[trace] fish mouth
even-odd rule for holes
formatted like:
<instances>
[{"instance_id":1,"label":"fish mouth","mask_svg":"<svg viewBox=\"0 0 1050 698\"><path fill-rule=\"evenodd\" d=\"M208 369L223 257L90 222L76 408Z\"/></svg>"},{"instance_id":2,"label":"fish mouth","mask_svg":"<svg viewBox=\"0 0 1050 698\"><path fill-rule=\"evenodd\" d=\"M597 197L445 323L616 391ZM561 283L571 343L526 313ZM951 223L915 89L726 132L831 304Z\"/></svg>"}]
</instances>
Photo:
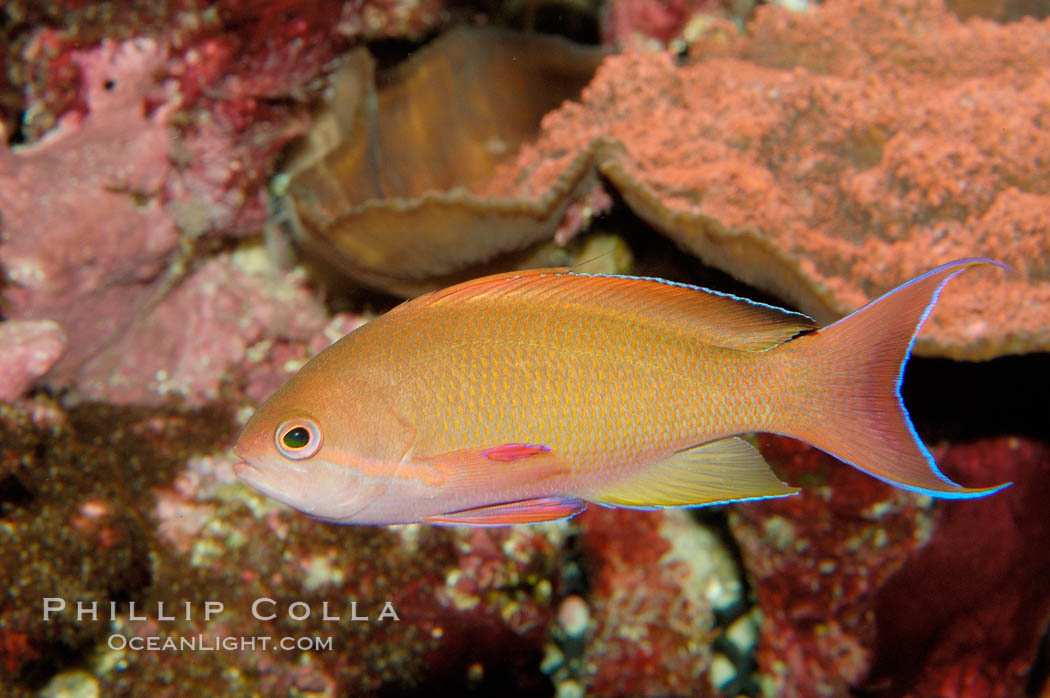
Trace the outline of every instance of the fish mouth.
<instances>
[{"instance_id":1,"label":"fish mouth","mask_svg":"<svg viewBox=\"0 0 1050 698\"><path fill-rule=\"evenodd\" d=\"M235 476L248 486L263 494L279 501L283 501L280 495L280 491L269 482L265 473L260 469L245 461L237 463L232 466Z\"/></svg>"},{"instance_id":2,"label":"fish mouth","mask_svg":"<svg viewBox=\"0 0 1050 698\"><path fill-rule=\"evenodd\" d=\"M252 473L258 473L259 471L247 462L238 462L232 466L234 474L239 478L246 479L245 475Z\"/></svg>"},{"instance_id":3,"label":"fish mouth","mask_svg":"<svg viewBox=\"0 0 1050 698\"><path fill-rule=\"evenodd\" d=\"M252 465L241 451L241 445L239 441L231 450L234 455L241 461L232 465L232 469L236 477L244 480L248 480L247 474L249 476L253 473L260 474L260 471Z\"/></svg>"},{"instance_id":4,"label":"fish mouth","mask_svg":"<svg viewBox=\"0 0 1050 698\"><path fill-rule=\"evenodd\" d=\"M232 467L235 477L252 488L271 496L270 493L271 488L267 483L266 476L264 472L247 462L234 463Z\"/></svg>"},{"instance_id":5,"label":"fish mouth","mask_svg":"<svg viewBox=\"0 0 1050 698\"><path fill-rule=\"evenodd\" d=\"M238 452L238 448L234 448L233 452L241 461L233 464L232 469L235 476L240 479L250 484L257 482L264 476L264 472L247 460L243 454Z\"/></svg>"}]
</instances>

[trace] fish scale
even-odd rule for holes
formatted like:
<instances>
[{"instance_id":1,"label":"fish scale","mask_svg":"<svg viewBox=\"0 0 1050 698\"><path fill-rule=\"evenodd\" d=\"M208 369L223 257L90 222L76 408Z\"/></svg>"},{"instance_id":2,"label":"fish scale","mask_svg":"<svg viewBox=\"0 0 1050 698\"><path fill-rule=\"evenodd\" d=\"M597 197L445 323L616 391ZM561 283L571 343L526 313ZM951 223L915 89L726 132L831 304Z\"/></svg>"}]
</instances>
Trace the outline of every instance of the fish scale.
<instances>
[{"instance_id":1,"label":"fish scale","mask_svg":"<svg viewBox=\"0 0 1050 698\"><path fill-rule=\"evenodd\" d=\"M427 453L453 452L487 440L492 443L540 440L581 466L604 468L612 449L618 460L656 451L678 450L744 424L752 428L757 422L746 410L746 400L730 405L732 395L743 395L736 384L753 379L749 354L701 345L699 339L664 341L640 320L626 327L614 314L597 314L546 300L543 312L529 313L493 301L491 307L452 312L445 322L428 327L426 347L437 348L437 358L429 358L434 376L445 377L403 392L399 405L411 421L422 421L439 401L434 394L452 394L453 399L442 404L462 426L433 436L424 446ZM614 390L606 390L601 400L593 399L587 388L601 372L613 376ZM397 344L419 347L411 329L425 324L422 318L401 317L405 333ZM500 411L518 414L516 421L499 420ZM404 366L411 377L421 375L412 362ZM732 424L723 417L733 414Z\"/></svg>"},{"instance_id":2,"label":"fish scale","mask_svg":"<svg viewBox=\"0 0 1050 698\"><path fill-rule=\"evenodd\" d=\"M575 515L589 503L636 508L691 506L792 495L797 490L779 481L757 451L738 435L753 431L770 431L801 439L874 476L904 488L948 498L982 497L1006 485L968 489L945 478L914 431L899 395L900 378L915 335L945 283L957 273L990 260L962 260L934 269L825 329L800 314L685 285L645 278L585 275L556 270L509 273L470 281L408 302L351 333L318 355L261 407L246 426L234 450L246 461L234 467L238 475L256 488L317 518L344 523L392 524L420 521L440 524L499 525L548 521Z\"/></svg>"}]
</instances>

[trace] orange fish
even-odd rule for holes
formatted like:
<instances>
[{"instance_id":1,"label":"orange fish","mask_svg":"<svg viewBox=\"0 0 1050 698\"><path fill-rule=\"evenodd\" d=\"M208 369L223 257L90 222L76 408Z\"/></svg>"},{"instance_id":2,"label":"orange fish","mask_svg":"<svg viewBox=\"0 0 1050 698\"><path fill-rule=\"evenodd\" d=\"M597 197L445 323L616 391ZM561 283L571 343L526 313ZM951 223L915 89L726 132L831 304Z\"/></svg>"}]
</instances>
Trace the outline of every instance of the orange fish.
<instances>
[{"instance_id":1,"label":"orange fish","mask_svg":"<svg viewBox=\"0 0 1050 698\"><path fill-rule=\"evenodd\" d=\"M411 300L349 334L311 360L258 410L246 427L234 450L245 462L234 467L238 476L261 492L318 519L339 523L392 524L415 522L485 525L544 522L574 516L592 503L631 508L685 507L785 496L798 491L776 478L757 450L738 436L750 432L772 432L800 439L889 484L939 497L964 498L987 495L1007 485L971 490L942 476L914 429L899 395L901 376L915 336L945 283L958 272L991 260L971 259L949 263L905 284L844 319L822 329L804 315L691 286L647 278L584 275L561 270L513 272L478 279Z\"/></svg>"}]
</instances>

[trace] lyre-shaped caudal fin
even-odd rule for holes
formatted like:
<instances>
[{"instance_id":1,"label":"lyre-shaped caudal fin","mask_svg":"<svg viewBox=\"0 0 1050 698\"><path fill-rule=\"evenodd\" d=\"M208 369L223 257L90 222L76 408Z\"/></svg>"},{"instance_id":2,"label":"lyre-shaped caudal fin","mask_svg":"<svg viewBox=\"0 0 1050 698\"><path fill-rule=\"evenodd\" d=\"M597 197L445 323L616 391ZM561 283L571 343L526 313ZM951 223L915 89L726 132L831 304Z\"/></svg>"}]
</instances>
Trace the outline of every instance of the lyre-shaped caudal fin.
<instances>
[{"instance_id":1,"label":"lyre-shaped caudal fin","mask_svg":"<svg viewBox=\"0 0 1050 698\"><path fill-rule=\"evenodd\" d=\"M1010 268L988 259L966 259L943 265L901 286L832 325L787 343L777 351L798 352L814 381L810 404L800 406L792 427L784 431L892 485L938 497L967 498L985 496L1005 487L1010 483L984 488L969 488L957 484L945 477L916 433L900 396L901 378L916 335L944 285L955 275L977 265L990 264Z\"/></svg>"}]
</instances>

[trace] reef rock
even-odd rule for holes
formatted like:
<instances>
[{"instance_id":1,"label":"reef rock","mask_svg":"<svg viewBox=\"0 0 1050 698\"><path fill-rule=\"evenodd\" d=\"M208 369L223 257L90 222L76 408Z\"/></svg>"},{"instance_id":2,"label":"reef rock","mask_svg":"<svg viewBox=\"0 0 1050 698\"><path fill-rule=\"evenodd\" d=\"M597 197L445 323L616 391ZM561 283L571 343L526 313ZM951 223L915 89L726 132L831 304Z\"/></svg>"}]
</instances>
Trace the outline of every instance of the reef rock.
<instances>
[{"instance_id":1,"label":"reef rock","mask_svg":"<svg viewBox=\"0 0 1050 698\"><path fill-rule=\"evenodd\" d=\"M832 3L804 14L773 7L760 8L744 36L718 29L696 45L692 63L677 67L665 53L609 57L581 99L546 117L542 137L491 183L491 193L539 192L591 148L598 169L638 214L705 262L792 303L824 324L848 313L879 294L936 265L959 257L988 256L1015 266L1017 275L983 272L944 296L917 345L918 353L975 359L1050 348L1050 216L1050 189L1043 174L1050 169L1049 101L1050 23L1029 21L1005 25L977 19L962 22L938 4L900 0L875 6L861 2Z\"/></svg>"},{"instance_id":2,"label":"reef rock","mask_svg":"<svg viewBox=\"0 0 1050 698\"><path fill-rule=\"evenodd\" d=\"M65 346L65 337L60 327L52 321L12 321L0 322L0 401L10 402L18 398L32 385L33 381L46 372L60 356Z\"/></svg>"},{"instance_id":3,"label":"reef rock","mask_svg":"<svg viewBox=\"0 0 1050 698\"><path fill-rule=\"evenodd\" d=\"M416 223L421 197L390 211L403 219L400 249L427 250L428 254L389 255L390 241L358 235L353 246L330 237L330 252L375 273L370 282L389 290L413 293L447 283L450 274L553 235L556 226L521 212L565 210L568 201L589 201L598 188L611 184L638 215L706 263L789 303L823 323L833 321L914 276L953 259L986 255L1014 266L1017 274L984 269L947 292L917 342L917 353L972 360L1050 349L1050 190L1044 173L1050 170L1050 72L1050 21L1001 24L982 19L960 20L940 3L903 0L877 4L846 0L799 14L774 6L759 8L745 35L716 20L694 45L692 59L680 66L666 52L608 57L580 98L545 116L540 136L483 181L470 182L469 196L442 199L442 219L501 232L437 256L433 228ZM505 227L508 201L516 218L517 228Z\"/></svg>"},{"instance_id":4,"label":"reef rock","mask_svg":"<svg viewBox=\"0 0 1050 698\"><path fill-rule=\"evenodd\" d=\"M1050 454L1045 445L1025 438L999 437L937 450L939 465L949 477L965 481L1014 480L1013 487L982 500L938 502L882 484L805 445L768 435L761 438L762 450L790 481L808 483L799 497L736 506L730 519L764 615L757 655L768 693L784 696L841 695L856 689L871 696L1014 696L1023 693L1050 619L1050 604L1042 582L1050 572L1050 554L1044 544L1048 524L1044 510Z\"/></svg>"},{"instance_id":5,"label":"reef rock","mask_svg":"<svg viewBox=\"0 0 1050 698\"><path fill-rule=\"evenodd\" d=\"M253 399L265 398L297 370L301 363L362 321L346 323L346 316L331 320L300 272L280 273L270 268L264 251L257 247L247 247L209 259L148 307L118 340L80 366L77 376L81 396L123 404L151 404L171 395L195 405L222 398L221 387L245 379L246 393ZM338 330L327 332L330 323Z\"/></svg>"},{"instance_id":6,"label":"reef rock","mask_svg":"<svg viewBox=\"0 0 1050 698\"><path fill-rule=\"evenodd\" d=\"M695 685L702 684L710 663L710 643L715 634L712 604L705 595L705 588L718 581L717 569L725 563L726 554L716 539L693 540L704 532L682 512L646 513L593 507L580 517L581 543L591 570L591 603L597 624L583 654L588 690L595 695L669 696L691 694Z\"/></svg>"},{"instance_id":7,"label":"reef rock","mask_svg":"<svg viewBox=\"0 0 1050 698\"><path fill-rule=\"evenodd\" d=\"M195 289L179 293L180 284L206 269L212 281L223 274L201 260L223 246L220 240L258 232L268 214L264 188L283 145L306 129L305 102L324 66L339 52L363 38L418 37L440 19L440 2L391 2L245 3L229 0L198 10L180 6L128 6L118 1L55 9L18 1L9 6L14 20L0 27L0 39L9 49L0 60L12 83L0 86L0 130L6 138L0 153L0 263L3 273L2 303L7 319L55 322L67 339L64 351L43 380L54 388L81 388L93 398L154 403L174 393L195 404L215 396L231 357L256 340L280 343L288 336L252 328L250 337L202 292L208 282L199 278ZM187 316L205 323L197 331L214 331L214 357L203 356L188 340ZM250 283L263 307L283 293ZM235 273L233 286L217 293L227 301L248 291ZM300 320L318 317L314 300L304 298ZM10 356L5 370L34 374L34 363L16 366Z\"/></svg>"},{"instance_id":8,"label":"reef rock","mask_svg":"<svg viewBox=\"0 0 1050 698\"><path fill-rule=\"evenodd\" d=\"M5 533L0 539L0 570L9 586L8 603L0 604L0 682L5 696L33 696L49 680L59 684L75 669L83 669L104 695L138 695L143 684L162 676L180 676L177 688L160 690L163 695L270 695L297 692L323 696L464 693L534 696L549 692L550 683L538 670L542 642L551 618L552 580L568 528L566 524L486 530L432 527L354 527L323 524L268 500L236 481L225 449L237 430L229 412L213 407L198 411L83 404L67 412L39 396L16 407L0 404L0 513ZM136 651L137 642L199 642L199 649ZM42 622L44 598L61 599L66 605ZM76 603L97 604L97 615L77 618ZM282 637L325 645L276 647ZM220 612L206 614L207 602L222 604Z\"/></svg>"},{"instance_id":9,"label":"reef rock","mask_svg":"<svg viewBox=\"0 0 1050 698\"><path fill-rule=\"evenodd\" d=\"M151 76L163 64L166 53L156 42L144 40L122 44L106 43L96 50L74 56L84 74L89 113L84 118L72 113L43 141L11 152L0 147L0 209L4 211L0 256L7 283L3 293L10 318L52 320L64 330L70 343L53 372L59 381L69 381L71 371L123 330L149 295L142 290L164 272L169 257L178 243L178 231L158 198L168 169L168 130L164 122L171 108L146 109L147 96L163 97L163 88Z\"/></svg>"}]
</instances>

